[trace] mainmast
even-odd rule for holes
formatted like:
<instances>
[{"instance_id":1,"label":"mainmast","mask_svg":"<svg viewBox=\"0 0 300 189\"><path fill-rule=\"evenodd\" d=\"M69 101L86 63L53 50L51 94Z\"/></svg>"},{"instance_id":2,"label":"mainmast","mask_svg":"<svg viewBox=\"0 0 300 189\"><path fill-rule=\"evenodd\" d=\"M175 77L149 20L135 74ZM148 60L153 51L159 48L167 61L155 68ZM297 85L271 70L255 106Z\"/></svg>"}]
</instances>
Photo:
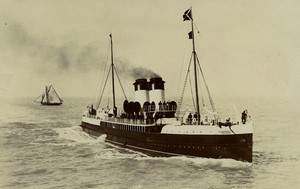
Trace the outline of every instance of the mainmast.
<instances>
[{"instance_id":1,"label":"mainmast","mask_svg":"<svg viewBox=\"0 0 300 189\"><path fill-rule=\"evenodd\" d=\"M192 8L191 8L184 12L183 19L183 21L190 20L191 22L192 31L190 32L189 33L189 38L192 39L193 51L192 50L193 56L194 68L195 80L195 84L196 102L196 107L197 113L196 111L197 119L197 123L199 126L200 122L200 115L199 100L198 87L197 70L197 61L196 59L197 57L195 49L194 34L194 30L192 14Z\"/></svg>"},{"instance_id":2,"label":"mainmast","mask_svg":"<svg viewBox=\"0 0 300 189\"><path fill-rule=\"evenodd\" d=\"M48 89L46 84L45 89L45 94L47 102L48 103L49 102L48 95Z\"/></svg>"},{"instance_id":3,"label":"mainmast","mask_svg":"<svg viewBox=\"0 0 300 189\"><path fill-rule=\"evenodd\" d=\"M115 108L115 93L114 78L114 63L113 59L114 61L113 56L113 45L112 38L112 34L109 35L111 39L111 63L112 77L112 83L113 97L113 108Z\"/></svg>"},{"instance_id":4,"label":"mainmast","mask_svg":"<svg viewBox=\"0 0 300 189\"><path fill-rule=\"evenodd\" d=\"M199 102L198 85L197 72L196 55L197 57L195 49L194 37L194 33L193 20L193 18L191 22L192 30L192 34L193 50L193 54L194 68L195 80L195 84L196 100L197 116L198 124L200 124L200 113Z\"/></svg>"}]
</instances>

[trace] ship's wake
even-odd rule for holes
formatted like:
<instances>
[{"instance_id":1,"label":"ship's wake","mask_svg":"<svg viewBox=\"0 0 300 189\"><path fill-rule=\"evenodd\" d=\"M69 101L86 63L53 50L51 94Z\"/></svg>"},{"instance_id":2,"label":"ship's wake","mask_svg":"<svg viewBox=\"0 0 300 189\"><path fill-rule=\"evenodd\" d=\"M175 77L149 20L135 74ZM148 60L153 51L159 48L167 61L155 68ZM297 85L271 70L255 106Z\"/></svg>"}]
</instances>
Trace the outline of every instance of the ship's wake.
<instances>
[{"instance_id":1,"label":"ship's wake","mask_svg":"<svg viewBox=\"0 0 300 189\"><path fill-rule=\"evenodd\" d=\"M253 167L251 163L238 161L231 159L213 159L209 158L193 157L180 156L168 157L152 157L149 156L145 157L137 157L136 159L139 161L164 161L171 164L175 163L177 165L189 165L198 167L202 169L203 168L207 167L215 169L238 169L249 168Z\"/></svg>"}]
</instances>

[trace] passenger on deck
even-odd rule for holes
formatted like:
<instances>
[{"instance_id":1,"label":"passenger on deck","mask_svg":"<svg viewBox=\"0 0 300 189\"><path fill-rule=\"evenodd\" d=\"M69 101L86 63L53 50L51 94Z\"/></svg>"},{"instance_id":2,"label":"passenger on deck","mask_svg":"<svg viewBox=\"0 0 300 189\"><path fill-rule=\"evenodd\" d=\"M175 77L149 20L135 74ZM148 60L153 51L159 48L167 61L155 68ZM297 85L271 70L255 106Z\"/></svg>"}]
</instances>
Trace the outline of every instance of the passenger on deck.
<instances>
[{"instance_id":1,"label":"passenger on deck","mask_svg":"<svg viewBox=\"0 0 300 189\"><path fill-rule=\"evenodd\" d=\"M215 125L215 121L214 118L211 122L213 126Z\"/></svg>"},{"instance_id":2,"label":"passenger on deck","mask_svg":"<svg viewBox=\"0 0 300 189\"><path fill-rule=\"evenodd\" d=\"M191 125L192 123L192 115L193 114L189 113L188 118L188 124Z\"/></svg>"},{"instance_id":3,"label":"passenger on deck","mask_svg":"<svg viewBox=\"0 0 300 189\"><path fill-rule=\"evenodd\" d=\"M205 122L208 122L208 116L205 116Z\"/></svg>"},{"instance_id":4,"label":"passenger on deck","mask_svg":"<svg viewBox=\"0 0 300 189\"><path fill-rule=\"evenodd\" d=\"M97 115L96 114L96 109L93 108L93 105L90 106L89 114L93 116Z\"/></svg>"},{"instance_id":5,"label":"passenger on deck","mask_svg":"<svg viewBox=\"0 0 300 189\"><path fill-rule=\"evenodd\" d=\"M247 120L247 110L245 110L242 112L242 115L241 119L243 124L245 124Z\"/></svg>"},{"instance_id":6,"label":"passenger on deck","mask_svg":"<svg viewBox=\"0 0 300 189\"><path fill-rule=\"evenodd\" d=\"M197 123L198 117L196 112L193 116L193 124L196 125Z\"/></svg>"},{"instance_id":7,"label":"passenger on deck","mask_svg":"<svg viewBox=\"0 0 300 189\"><path fill-rule=\"evenodd\" d=\"M205 119L202 121L203 125L209 125L210 124L209 121L208 116L205 116Z\"/></svg>"},{"instance_id":8,"label":"passenger on deck","mask_svg":"<svg viewBox=\"0 0 300 189\"><path fill-rule=\"evenodd\" d=\"M107 108L105 111L105 113L107 113L108 114L110 110L108 105Z\"/></svg>"},{"instance_id":9,"label":"passenger on deck","mask_svg":"<svg viewBox=\"0 0 300 189\"><path fill-rule=\"evenodd\" d=\"M117 108L116 105L113 109L113 112L115 118L117 115Z\"/></svg>"}]
</instances>

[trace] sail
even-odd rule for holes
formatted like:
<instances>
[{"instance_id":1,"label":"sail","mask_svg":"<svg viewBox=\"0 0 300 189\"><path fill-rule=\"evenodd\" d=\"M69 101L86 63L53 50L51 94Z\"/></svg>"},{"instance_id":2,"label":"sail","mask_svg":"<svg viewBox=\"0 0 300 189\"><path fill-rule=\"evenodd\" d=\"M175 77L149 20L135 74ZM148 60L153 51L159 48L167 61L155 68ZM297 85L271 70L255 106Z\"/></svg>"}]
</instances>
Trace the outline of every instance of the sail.
<instances>
[{"instance_id":1,"label":"sail","mask_svg":"<svg viewBox=\"0 0 300 189\"><path fill-rule=\"evenodd\" d=\"M38 103L42 102L45 96L45 93L42 93L35 101L36 102L40 102Z\"/></svg>"},{"instance_id":2,"label":"sail","mask_svg":"<svg viewBox=\"0 0 300 189\"><path fill-rule=\"evenodd\" d=\"M62 103L62 101L56 92L53 86L51 85L48 89L48 94L47 92L48 99L48 103Z\"/></svg>"}]
</instances>

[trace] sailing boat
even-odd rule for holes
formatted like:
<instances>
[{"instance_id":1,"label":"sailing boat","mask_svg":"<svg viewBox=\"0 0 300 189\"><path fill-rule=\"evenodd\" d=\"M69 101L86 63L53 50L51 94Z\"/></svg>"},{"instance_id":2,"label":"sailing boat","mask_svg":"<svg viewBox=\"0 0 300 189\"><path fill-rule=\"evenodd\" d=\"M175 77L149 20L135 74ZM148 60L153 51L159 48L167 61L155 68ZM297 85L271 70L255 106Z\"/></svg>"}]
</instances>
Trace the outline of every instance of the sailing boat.
<instances>
[{"instance_id":1,"label":"sailing boat","mask_svg":"<svg viewBox=\"0 0 300 189\"><path fill-rule=\"evenodd\" d=\"M119 146L139 151L151 156L180 156L212 158L229 158L242 161L252 162L253 132L253 123L249 116L247 111L242 112L242 119L237 122L233 122L228 119L222 122L217 113L210 94L209 95L210 103L213 110L211 118L204 116L204 112L200 112L198 88L198 72L205 80L195 49L192 10L191 8L184 12L183 21L191 21L191 31L188 36L192 41L193 50L192 56L194 67L194 89L196 101L195 112L187 112L181 117L179 111L181 107L181 99L178 106L175 101L165 101L165 93L164 86L166 82L161 77L145 78L137 78L133 84L134 86L135 101L124 100L122 114L118 113L115 100L114 74L116 73L114 64L112 35L110 33L111 51L111 65L110 69L112 78L113 104L112 108L105 110L98 105L95 110L93 105L83 112L81 126L83 131L95 136L106 135L105 141ZM204 80L204 85L209 94L207 83ZM102 94L98 103L101 104ZM191 61L190 60L189 69L190 70Z\"/></svg>"},{"instance_id":2,"label":"sailing boat","mask_svg":"<svg viewBox=\"0 0 300 189\"><path fill-rule=\"evenodd\" d=\"M49 85L51 86L45 86L45 91L34 101L40 103L43 105L60 105L64 102L63 101L58 95L53 86L54 85Z\"/></svg>"}]
</instances>

